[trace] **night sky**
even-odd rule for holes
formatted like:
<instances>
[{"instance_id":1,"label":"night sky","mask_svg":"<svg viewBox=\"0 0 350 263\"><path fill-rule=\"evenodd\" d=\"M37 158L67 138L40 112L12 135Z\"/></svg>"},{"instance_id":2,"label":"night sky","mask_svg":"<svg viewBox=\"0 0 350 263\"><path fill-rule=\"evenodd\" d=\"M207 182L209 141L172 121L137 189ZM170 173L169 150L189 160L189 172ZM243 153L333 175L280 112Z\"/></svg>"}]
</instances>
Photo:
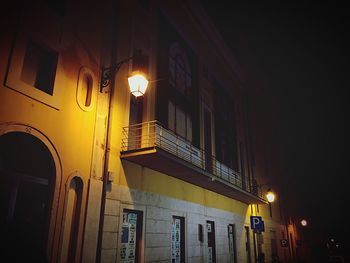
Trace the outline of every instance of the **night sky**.
<instances>
[{"instance_id":1,"label":"night sky","mask_svg":"<svg viewBox=\"0 0 350 263\"><path fill-rule=\"evenodd\" d=\"M295 201L294 206L290 203L290 209L298 216L307 218L311 232L322 235L334 235L343 238L348 237L350 228L344 220L349 209L349 171L350 167L349 148L349 138L350 134L348 113L349 107L349 43L347 36L350 32L346 17L349 9L339 2L317 3L289 3L281 1L273 3L264 1L258 4L247 1L232 1L230 7L219 2L206 0L202 2L230 47L234 55L247 73L252 84L256 85L257 93L261 98L262 104L256 106L264 109L264 119L271 149L281 164L283 169L281 176L282 192Z\"/></svg>"}]
</instances>

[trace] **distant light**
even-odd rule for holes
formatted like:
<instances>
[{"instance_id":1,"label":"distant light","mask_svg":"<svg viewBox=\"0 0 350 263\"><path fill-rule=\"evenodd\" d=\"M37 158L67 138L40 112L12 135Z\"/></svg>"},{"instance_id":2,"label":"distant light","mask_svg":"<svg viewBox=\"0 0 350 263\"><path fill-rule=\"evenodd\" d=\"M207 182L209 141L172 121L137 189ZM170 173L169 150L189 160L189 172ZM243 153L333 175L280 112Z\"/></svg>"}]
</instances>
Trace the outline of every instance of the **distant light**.
<instances>
[{"instance_id":1,"label":"distant light","mask_svg":"<svg viewBox=\"0 0 350 263\"><path fill-rule=\"evenodd\" d=\"M274 202L275 198L275 196L274 192L273 192L270 190L269 189L266 195L266 197L269 203L270 203Z\"/></svg>"},{"instance_id":2,"label":"distant light","mask_svg":"<svg viewBox=\"0 0 350 263\"><path fill-rule=\"evenodd\" d=\"M306 225L307 227L308 222L304 219L302 220L301 221L301 225L305 227Z\"/></svg>"}]
</instances>

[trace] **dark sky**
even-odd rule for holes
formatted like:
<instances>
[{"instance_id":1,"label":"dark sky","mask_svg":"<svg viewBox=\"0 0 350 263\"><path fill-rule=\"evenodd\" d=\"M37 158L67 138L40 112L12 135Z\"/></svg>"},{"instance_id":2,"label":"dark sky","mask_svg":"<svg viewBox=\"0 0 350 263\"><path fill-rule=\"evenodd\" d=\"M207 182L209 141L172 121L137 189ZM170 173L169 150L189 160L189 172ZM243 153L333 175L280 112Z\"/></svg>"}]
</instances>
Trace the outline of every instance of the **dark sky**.
<instances>
[{"instance_id":1,"label":"dark sky","mask_svg":"<svg viewBox=\"0 0 350 263\"><path fill-rule=\"evenodd\" d=\"M346 38L350 31L346 19L349 9L339 2L317 3L299 3L288 1L253 3L249 1L231 1L229 7L217 1L201 1L211 16L239 62L261 90L259 94L264 101L266 124L269 136L274 145L273 149L281 159L283 168L282 183L284 192L295 200L298 215L308 219L313 230L328 234L349 232L350 227L345 227L343 221L346 217L350 191L348 175L350 174L349 142L350 130L348 126L349 94L349 42Z\"/></svg>"}]
</instances>

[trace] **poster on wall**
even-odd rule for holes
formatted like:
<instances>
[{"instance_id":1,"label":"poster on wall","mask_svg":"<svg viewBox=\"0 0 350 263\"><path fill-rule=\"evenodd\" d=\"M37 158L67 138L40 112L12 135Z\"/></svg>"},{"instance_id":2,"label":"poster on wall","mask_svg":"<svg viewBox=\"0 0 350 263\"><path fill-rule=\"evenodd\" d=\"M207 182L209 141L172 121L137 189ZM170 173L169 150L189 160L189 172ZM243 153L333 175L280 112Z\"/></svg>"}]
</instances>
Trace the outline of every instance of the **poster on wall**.
<instances>
[{"instance_id":1,"label":"poster on wall","mask_svg":"<svg viewBox=\"0 0 350 263\"><path fill-rule=\"evenodd\" d=\"M172 239L171 239L172 259L172 263L180 263L181 261L181 220L178 218L173 218L172 225L172 231L171 235Z\"/></svg>"},{"instance_id":2,"label":"poster on wall","mask_svg":"<svg viewBox=\"0 0 350 263\"><path fill-rule=\"evenodd\" d=\"M125 263L132 263L136 262L136 256L135 258L136 248L136 235L137 219L137 215L136 213L128 212L123 212L122 231L121 235L120 262Z\"/></svg>"},{"instance_id":3,"label":"poster on wall","mask_svg":"<svg viewBox=\"0 0 350 263\"><path fill-rule=\"evenodd\" d=\"M213 254L212 247L208 247L208 263L212 263L213 261Z\"/></svg>"},{"instance_id":4,"label":"poster on wall","mask_svg":"<svg viewBox=\"0 0 350 263\"><path fill-rule=\"evenodd\" d=\"M211 233L211 224L209 223L207 223L207 232L210 233Z\"/></svg>"}]
</instances>

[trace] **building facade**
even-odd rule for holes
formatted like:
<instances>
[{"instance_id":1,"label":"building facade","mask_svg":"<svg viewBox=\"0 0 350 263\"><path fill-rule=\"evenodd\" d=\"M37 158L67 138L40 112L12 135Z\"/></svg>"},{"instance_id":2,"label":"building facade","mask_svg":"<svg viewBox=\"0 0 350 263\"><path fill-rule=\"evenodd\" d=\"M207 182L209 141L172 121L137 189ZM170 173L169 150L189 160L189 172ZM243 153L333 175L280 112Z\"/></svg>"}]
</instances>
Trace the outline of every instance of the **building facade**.
<instances>
[{"instance_id":1,"label":"building facade","mask_svg":"<svg viewBox=\"0 0 350 263\"><path fill-rule=\"evenodd\" d=\"M261 185L271 184L255 138L260 138L251 127L246 105L247 93L244 75L235 59L198 1L40 1L24 4L14 3L2 19L7 26L1 38L0 137L1 239L5 245L4 256L14 259L24 257L34 262L183 262L254 262L263 255L268 263L274 256L286 262L292 257L291 246L281 246L281 240L293 243L281 207L281 202L268 203L262 195L268 190ZM127 78L135 69L147 71L149 86L144 96L136 97L129 93ZM134 58L141 52L143 60L138 61ZM107 72L107 83L100 81ZM255 227L253 216L260 220Z\"/></svg>"}]
</instances>

